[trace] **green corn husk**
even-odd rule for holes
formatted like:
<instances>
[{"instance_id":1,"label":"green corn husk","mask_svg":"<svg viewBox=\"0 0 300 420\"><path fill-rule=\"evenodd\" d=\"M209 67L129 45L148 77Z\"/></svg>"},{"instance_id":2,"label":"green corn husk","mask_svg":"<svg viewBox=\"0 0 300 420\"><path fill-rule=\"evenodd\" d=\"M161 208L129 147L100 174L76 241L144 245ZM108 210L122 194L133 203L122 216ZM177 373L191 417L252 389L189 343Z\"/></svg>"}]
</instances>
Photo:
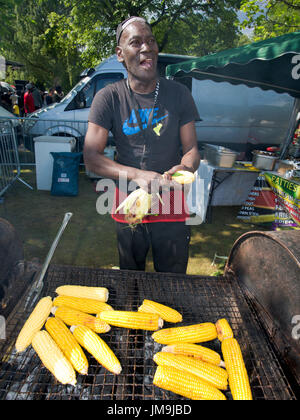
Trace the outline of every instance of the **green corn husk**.
<instances>
[{"instance_id":1,"label":"green corn husk","mask_svg":"<svg viewBox=\"0 0 300 420\"><path fill-rule=\"evenodd\" d=\"M143 218L147 215L151 207L151 203L152 195L148 193L141 188L134 190L116 209L116 213L123 209L125 215L125 219L130 225L134 225L142 222Z\"/></svg>"}]
</instances>

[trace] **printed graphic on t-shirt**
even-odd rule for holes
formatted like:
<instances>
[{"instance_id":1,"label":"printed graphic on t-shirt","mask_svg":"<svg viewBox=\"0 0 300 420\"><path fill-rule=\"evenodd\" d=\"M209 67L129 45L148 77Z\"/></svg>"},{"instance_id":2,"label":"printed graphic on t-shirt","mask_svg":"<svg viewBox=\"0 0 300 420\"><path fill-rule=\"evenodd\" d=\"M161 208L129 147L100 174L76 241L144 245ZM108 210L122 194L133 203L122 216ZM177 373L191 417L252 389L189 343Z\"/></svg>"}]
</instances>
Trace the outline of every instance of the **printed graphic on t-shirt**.
<instances>
[{"instance_id":1,"label":"printed graphic on t-shirt","mask_svg":"<svg viewBox=\"0 0 300 420\"><path fill-rule=\"evenodd\" d=\"M143 131L147 128L149 119L152 109L153 109L153 113L152 124L154 132L159 136L162 125L160 122L161 121L168 117L168 113L158 118L158 112L159 108L158 107L154 108L147 108L138 109ZM137 118L135 109L132 109L129 118L125 120L122 127L124 135L133 135L139 133L141 130Z\"/></svg>"}]
</instances>

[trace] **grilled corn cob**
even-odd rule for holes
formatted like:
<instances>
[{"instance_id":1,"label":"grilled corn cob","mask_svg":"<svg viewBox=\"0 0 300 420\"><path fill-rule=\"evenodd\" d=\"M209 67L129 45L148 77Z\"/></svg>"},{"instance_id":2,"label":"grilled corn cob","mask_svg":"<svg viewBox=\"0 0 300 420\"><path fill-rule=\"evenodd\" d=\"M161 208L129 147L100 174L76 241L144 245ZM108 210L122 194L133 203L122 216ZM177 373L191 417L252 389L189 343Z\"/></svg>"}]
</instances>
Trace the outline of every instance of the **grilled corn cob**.
<instances>
[{"instance_id":1,"label":"grilled corn cob","mask_svg":"<svg viewBox=\"0 0 300 420\"><path fill-rule=\"evenodd\" d=\"M195 343L199 343L214 340L217 336L216 326L212 323L203 323L201 324L196 324L188 326L178 327L169 328L163 329L152 334L152 338L157 342L161 344L172 344L176 342Z\"/></svg>"},{"instance_id":2,"label":"grilled corn cob","mask_svg":"<svg viewBox=\"0 0 300 420\"><path fill-rule=\"evenodd\" d=\"M214 386L219 389L226 390L228 386L228 376L227 372L223 369L215 365L208 363L202 361L202 360L189 357L190 356L176 355L169 353L163 352L159 352L154 355L154 361L159 365L169 366L183 371L188 372L208 382Z\"/></svg>"},{"instance_id":3,"label":"grilled corn cob","mask_svg":"<svg viewBox=\"0 0 300 420\"><path fill-rule=\"evenodd\" d=\"M19 352L23 351L31 344L34 334L42 328L46 320L50 313L52 305L52 300L49 296L43 298L39 301L26 321L17 338L16 343L16 351Z\"/></svg>"},{"instance_id":4,"label":"grilled corn cob","mask_svg":"<svg viewBox=\"0 0 300 420\"><path fill-rule=\"evenodd\" d=\"M229 386L234 400L252 400L252 395L248 376L240 347L236 339L232 338L227 338L221 343L222 352L226 366L228 374L229 380Z\"/></svg>"},{"instance_id":5,"label":"grilled corn cob","mask_svg":"<svg viewBox=\"0 0 300 420\"><path fill-rule=\"evenodd\" d=\"M177 311L167 306L150 300L144 299L142 304L138 309L139 312L154 313L158 314L162 319L168 322L176 323L182 321L182 315Z\"/></svg>"},{"instance_id":6,"label":"grilled corn cob","mask_svg":"<svg viewBox=\"0 0 300 420\"><path fill-rule=\"evenodd\" d=\"M200 345L188 343L176 343L164 347L160 350L168 353L172 353L176 355L183 355L196 358L196 359L200 359L205 362L224 367L224 363L222 361L220 355L216 352L206 347Z\"/></svg>"},{"instance_id":7,"label":"grilled corn cob","mask_svg":"<svg viewBox=\"0 0 300 420\"><path fill-rule=\"evenodd\" d=\"M98 333L103 333L108 332L111 328L107 323L96 317L91 315L68 307L62 306L60 307L53 307L51 310L52 314L59 318L63 321L68 325L83 325L87 326L93 330ZM115 312L113 311L107 311L110 312Z\"/></svg>"},{"instance_id":8,"label":"grilled corn cob","mask_svg":"<svg viewBox=\"0 0 300 420\"><path fill-rule=\"evenodd\" d=\"M71 364L64 355L53 339L51 337L47 331L43 330L37 332L34 336L32 340L32 345L34 349L40 358L45 367L55 376L57 380L63 384L67 384L76 385L76 375L74 370Z\"/></svg>"},{"instance_id":9,"label":"grilled corn cob","mask_svg":"<svg viewBox=\"0 0 300 420\"><path fill-rule=\"evenodd\" d=\"M158 366L154 375L153 384L159 387L193 400L227 400L223 393L213 386L194 375L168 366Z\"/></svg>"},{"instance_id":10,"label":"grilled corn cob","mask_svg":"<svg viewBox=\"0 0 300 420\"><path fill-rule=\"evenodd\" d=\"M115 374L119 374L122 369L121 365L119 361L113 352L103 339L101 338L90 329L84 326L72 326L71 330L77 340L87 351L93 355L95 359L109 371Z\"/></svg>"},{"instance_id":11,"label":"grilled corn cob","mask_svg":"<svg viewBox=\"0 0 300 420\"><path fill-rule=\"evenodd\" d=\"M46 322L45 327L48 332L62 351L66 357L71 363L75 370L79 373L86 375L88 371L88 362L86 357L82 349L70 331L66 326L60 319L55 317L50 317Z\"/></svg>"},{"instance_id":12,"label":"grilled corn cob","mask_svg":"<svg viewBox=\"0 0 300 420\"><path fill-rule=\"evenodd\" d=\"M216 326L218 337L218 338L221 342L225 339L229 338L233 338L233 332L231 328L231 327L226 319L221 319L216 322Z\"/></svg>"},{"instance_id":13,"label":"grilled corn cob","mask_svg":"<svg viewBox=\"0 0 300 420\"><path fill-rule=\"evenodd\" d=\"M94 299L98 300L102 302L107 302L109 295L108 289L104 287L93 287L73 285L62 285L64 286L60 286L55 290L58 295L62 295L69 296L85 298Z\"/></svg>"},{"instance_id":14,"label":"grilled corn cob","mask_svg":"<svg viewBox=\"0 0 300 420\"><path fill-rule=\"evenodd\" d=\"M99 313L104 310L113 310L113 308L108 304L95 299L83 298L70 296L60 295L55 298L53 302L53 306L66 306L75 309L79 310L79 311L91 314L95 314Z\"/></svg>"},{"instance_id":15,"label":"grilled corn cob","mask_svg":"<svg viewBox=\"0 0 300 420\"><path fill-rule=\"evenodd\" d=\"M111 325L119 327L134 329L138 329L149 330L154 331L163 326L163 320L157 314L129 311L104 311L97 315L96 317L106 322Z\"/></svg>"}]
</instances>

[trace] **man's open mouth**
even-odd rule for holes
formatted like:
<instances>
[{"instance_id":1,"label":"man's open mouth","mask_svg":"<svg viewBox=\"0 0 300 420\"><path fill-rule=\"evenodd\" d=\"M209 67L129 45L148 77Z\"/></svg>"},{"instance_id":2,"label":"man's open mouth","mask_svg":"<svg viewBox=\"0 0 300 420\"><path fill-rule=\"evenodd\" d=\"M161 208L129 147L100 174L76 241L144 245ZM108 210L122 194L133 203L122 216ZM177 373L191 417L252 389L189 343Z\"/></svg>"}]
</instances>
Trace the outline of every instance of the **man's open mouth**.
<instances>
[{"instance_id":1,"label":"man's open mouth","mask_svg":"<svg viewBox=\"0 0 300 420\"><path fill-rule=\"evenodd\" d=\"M147 69L151 69L153 67L154 63L152 59L144 59L146 60L141 60L140 64L143 68Z\"/></svg>"}]
</instances>

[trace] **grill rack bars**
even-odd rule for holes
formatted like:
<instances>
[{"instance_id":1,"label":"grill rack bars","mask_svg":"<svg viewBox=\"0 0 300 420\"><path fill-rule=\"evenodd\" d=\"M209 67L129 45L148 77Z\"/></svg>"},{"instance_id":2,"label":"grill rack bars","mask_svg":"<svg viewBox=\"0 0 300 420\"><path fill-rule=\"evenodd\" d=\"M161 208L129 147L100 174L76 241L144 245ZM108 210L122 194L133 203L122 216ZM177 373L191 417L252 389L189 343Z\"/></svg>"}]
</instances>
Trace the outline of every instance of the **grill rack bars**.
<instances>
[{"instance_id":1,"label":"grill rack bars","mask_svg":"<svg viewBox=\"0 0 300 420\"><path fill-rule=\"evenodd\" d=\"M63 284L78 284L90 286L103 286L109 289L109 304L116 310L137 310L145 298L160 302L170 306L182 313L183 319L182 325L205 322L215 322L221 318L227 318L241 346L250 380L254 400L296 400L295 395L277 355L266 333L262 328L255 312L251 307L239 285L233 280L223 277L184 276L175 274L149 273L120 270L106 270L81 267L51 265L45 278L41 296L55 296L55 288ZM16 354L14 348L16 337L28 315L24 307L24 298L19 301L14 310L7 319L7 340L0 342L0 399L23 400L85 400L171 400L184 398L154 386L153 381L156 365L152 359L154 354L162 349L162 345L155 343L151 337L152 331L121 329L113 326L109 333L103 334L103 338L112 349L120 361L123 369L120 375L116 376L101 366L92 356L88 355L89 365L88 376L78 375L76 387L62 385L45 369L31 347L21 354ZM219 340L204 344L221 353ZM226 398L232 399L230 391L225 391Z\"/></svg>"}]
</instances>

